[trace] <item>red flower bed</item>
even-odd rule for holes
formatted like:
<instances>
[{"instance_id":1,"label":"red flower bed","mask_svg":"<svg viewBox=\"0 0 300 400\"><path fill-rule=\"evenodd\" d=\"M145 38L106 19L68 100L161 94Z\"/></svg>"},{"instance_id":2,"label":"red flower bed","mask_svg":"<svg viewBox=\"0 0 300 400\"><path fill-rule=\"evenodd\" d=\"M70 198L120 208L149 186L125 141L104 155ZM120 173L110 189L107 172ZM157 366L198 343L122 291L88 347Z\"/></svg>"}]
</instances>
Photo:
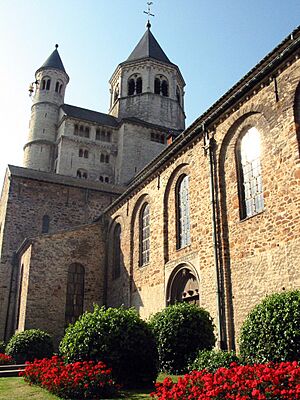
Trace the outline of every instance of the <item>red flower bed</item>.
<instances>
[{"instance_id":1,"label":"red flower bed","mask_svg":"<svg viewBox=\"0 0 300 400\"><path fill-rule=\"evenodd\" d=\"M13 362L13 358L11 356L1 353L0 354L0 365L12 364Z\"/></svg>"},{"instance_id":2,"label":"red flower bed","mask_svg":"<svg viewBox=\"0 0 300 400\"><path fill-rule=\"evenodd\" d=\"M285 362L278 364L265 364L241 366L233 363L230 368L220 368L214 373L209 373L205 370L201 371L195 371L180 378L177 383L173 383L171 379L167 378L161 383L156 384L156 392L151 394L151 398L162 400L217 400L221 399L242 400L250 400L254 399L259 400L281 400L285 399L292 400L300 399L300 365L296 362Z\"/></svg>"},{"instance_id":3,"label":"red flower bed","mask_svg":"<svg viewBox=\"0 0 300 400\"><path fill-rule=\"evenodd\" d=\"M69 364L65 364L61 358L55 356L50 359L35 360L33 363L28 363L24 371L19 374L24 376L25 380L31 384L36 384L46 389L57 396L64 398L80 399L107 398L115 394L116 391L114 383L111 377L111 370L106 367L104 363L100 362L97 363L92 361L78 362Z\"/></svg>"}]
</instances>

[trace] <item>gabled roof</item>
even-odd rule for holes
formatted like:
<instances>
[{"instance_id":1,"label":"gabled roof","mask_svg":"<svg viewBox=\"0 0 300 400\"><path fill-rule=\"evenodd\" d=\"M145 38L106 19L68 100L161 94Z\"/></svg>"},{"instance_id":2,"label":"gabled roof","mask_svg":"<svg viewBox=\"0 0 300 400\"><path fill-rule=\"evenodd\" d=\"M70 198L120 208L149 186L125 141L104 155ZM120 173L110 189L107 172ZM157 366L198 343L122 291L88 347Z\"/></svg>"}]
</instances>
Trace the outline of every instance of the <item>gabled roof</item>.
<instances>
[{"instance_id":1,"label":"gabled roof","mask_svg":"<svg viewBox=\"0 0 300 400\"><path fill-rule=\"evenodd\" d=\"M109 126L114 127L118 126L118 119L110 115L90 110L83 108L70 105L66 104L62 104L62 109L68 116L96 123Z\"/></svg>"},{"instance_id":2,"label":"gabled roof","mask_svg":"<svg viewBox=\"0 0 300 400\"><path fill-rule=\"evenodd\" d=\"M172 64L164 52L151 32L149 26L145 33L126 61L133 61L145 58L152 58L162 62Z\"/></svg>"},{"instance_id":3,"label":"gabled roof","mask_svg":"<svg viewBox=\"0 0 300 400\"><path fill-rule=\"evenodd\" d=\"M56 48L39 69L50 68L57 69L62 71L66 73L65 69L59 54L57 48L56 46Z\"/></svg>"}]
</instances>

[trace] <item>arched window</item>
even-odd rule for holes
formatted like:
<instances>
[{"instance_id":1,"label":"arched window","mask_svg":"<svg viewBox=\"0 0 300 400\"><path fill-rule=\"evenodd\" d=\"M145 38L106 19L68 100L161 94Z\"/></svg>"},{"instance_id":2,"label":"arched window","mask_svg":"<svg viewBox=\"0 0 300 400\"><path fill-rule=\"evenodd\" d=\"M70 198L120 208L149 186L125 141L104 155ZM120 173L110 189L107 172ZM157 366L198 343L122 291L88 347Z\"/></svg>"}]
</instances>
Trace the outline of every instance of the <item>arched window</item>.
<instances>
[{"instance_id":1,"label":"arched window","mask_svg":"<svg viewBox=\"0 0 300 400\"><path fill-rule=\"evenodd\" d=\"M65 314L65 325L67 326L71 323L75 322L83 312L84 293L84 289L85 269L80 263L74 263L69 266L68 270L67 283L66 303Z\"/></svg>"},{"instance_id":2,"label":"arched window","mask_svg":"<svg viewBox=\"0 0 300 400\"><path fill-rule=\"evenodd\" d=\"M161 76L156 77L154 81L154 92L155 94L159 94L165 97L168 97L169 95L169 85L167 80L164 76L160 75Z\"/></svg>"},{"instance_id":3,"label":"arched window","mask_svg":"<svg viewBox=\"0 0 300 400\"><path fill-rule=\"evenodd\" d=\"M47 233L49 232L50 218L48 215L44 215L42 219L42 233Z\"/></svg>"},{"instance_id":4,"label":"arched window","mask_svg":"<svg viewBox=\"0 0 300 400\"><path fill-rule=\"evenodd\" d=\"M159 78L155 78L154 85L154 93L156 94L160 94L160 80Z\"/></svg>"},{"instance_id":5,"label":"arched window","mask_svg":"<svg viewBox=\"0 0 300 400\"><path fill-rule=\"evenodd\" d=\"M264 207L263 191L262 186L261 164L260 161L260 134L256 128L252 127L241 137L238 149L238 169L239 183L240 205L240 215L242 219L252 216L262 211Z\"/></svg>"},{"instance_id":6,"label":"arched window","mask_svg":"<svg viewBox=\"0 0 300 400\"><path fill-rule=\"evenodd\" d=\"M114 99L113 100L114 102L117 101L117 100L119 96L119 85L117 85L114 92Z\"/></svg>"},{"instance_id":7,"label":"arched window","mask_svg":"<svg viewBox=\"0 0 300 400\"><path fill-rule=\"evenodd\" d=\"M84 150L84 158L88 158L89 154L88 150Z\"/></svg>"},{"instance_id":8,"label":"arched window","mask_svg":"<svg viewBox=\"0 0 300 400\"><path fill-rule=\"evenodd\" d=\"M190 244L190 219L189 196L189 179L187 175L182 175L179 179L176 186L176 214L177 228L177 248L179 249L186 246Z\"/></svg>"},{"instance_id":9,"label":"arched window","mask_svg":"<svg viewBox=\"0 0 300 400\"><path fill-rule=\"evenodd\" d=\"M161 86L161 91L163 96L167 97L169 96L169 92L168 83L166 80L163 80Z\"/></svg>"},{"instance_id":10,"label":"arched window","mask_svg":"<svg viewBox=\"0 0 300 400\"><path fill-rule=\"evenodd\" d=\"M46 77L42 79L41 85L41 89L44 90L50 90L51 80L51 79Z\"/></svg>"},{"instance_id":11,"label":"arched window","mask_svg":"<svg viewBox=\"0 0 300 400\"><path fill-rule=\"evenodd\" d=\"M130 95L134 95L135 89L135 83L134 79L130 79L128 82L128 93L129 97Z\"/></svg>"},{"instance_id":12,"label":"arched window","mask_svg":"<svg viewBox=\"0 0 300 400\"><path fill-rule=\"evenodd\" d=\"M83 150L81 149L79 149L79 157L83 157Z\"/></svg>"},{"instance_id":13,"label":"arched window","mask_svg":"<svg viewBox=\"0 0 300 400\"><path fill-rule=\"evenodd\" d=\"M109 177L105 177L104 179L105 183L109 183Z\"/></svg>"},{"instance_id":14,"label":"arched window","mask_svg":"<svg viewBox=\"0 0 300 400\"><path fill-rule=\"evenodd\" d=\"M142 93L142 78L140 77L138 77L136 81L136 94L138 94Z\"/></svg>"},{"instance_id":15,"label":"arched window","mask_svg":"<svg viewBox=\"0 0 300 400\"><path fill-rule=\"evenodd\" d=\"M83 178L86 179L88 178L88 174L85 170L79 169L78 168L76 176L79 178Z\"/></svg>"},{"instance_id":16,"label":"arched window","mask_svg":"<svg viewBox=\"0 0 300 400\"><path fill-rule=\"evenodd\" d=\"M140 266L143 266L149 262L150 252L150 218L149 205L147 202L142 208L140 214L139 222L140 236L139 240L140 256Z\"/></svg>"},{"instance_id":17,"label":"arched window","mask_svg":"<svg viewBox=\"0 0 300 400\"><path fill-rule=\"evenodd\" d=\"M52 80L48 79L46 85L46 90L50 90L50 87L51 81Z\"/></svg>"},{"instance_id":18,"label":"arched window","mask_svg":"<svg viewBox=\"0 0 300 400\"><path fill-rule=\"evenodd\" d=\"M59 94L61 94L63 86L63 84L60 84L59 89Z\"/></svg>"},{"instance_id":19,"label":"arched window","mask_svg":"<svg viewBox=\"0 0 300 400\"><path fill-rule=\"evenodd\" d=\"M85 137L88 138L89 138L90 134L90 128L89 127L85 127Z\"/></svg>"},{"instance_id":20,"label":"arched window","mask_svg":"<svg viewBox=\"0 0 300 400\"><path fill-rule=\"evenodd\" d=\"M115 279L119 277L121 272L121 228L120 224L117 224L114 229L113 236L113 263L112 274L112 278Z\"/></svg>"},{"instance_id":21,"label":"arched window","mask_svg":"<svg viewBox=\"0 0 300 400\"><path fill-rule=\"evenodd\" d=\"M181 266L171 274L167 287L167 305L174 304L180 302L186 302L199 305L199 286L198 281L195 275L189 268L185 266Z\"/></svg>"},{"instance_id":22,"label":"arched window","mask_svg":"<svg viewBox=\"0 0 300 400\"><path fill-rule=\"evenodd\" d=\"M59 92L59 81L57 81L56 84L55 88L55 92Z\"/></svg>"},{"instance_id":23,"label":"arched window","mask_svg":"<svg viewBox=\"0 0 300 400\"><path fill-rule=\"evenodd\" d=\"M101 174L99 178L100 182L103 182L104 180L104 178Z\"/></svg>"},{"instance_id":24,"label":"arched window","mask_svg":"<svg viewBox=\"0 0 300 400\"><path fill-rule=\"evenodd\" d=\"M142 93L142 78L136 74L135 73L128 81L128 94L129 96Z\"/></svg>"}]
</instances>

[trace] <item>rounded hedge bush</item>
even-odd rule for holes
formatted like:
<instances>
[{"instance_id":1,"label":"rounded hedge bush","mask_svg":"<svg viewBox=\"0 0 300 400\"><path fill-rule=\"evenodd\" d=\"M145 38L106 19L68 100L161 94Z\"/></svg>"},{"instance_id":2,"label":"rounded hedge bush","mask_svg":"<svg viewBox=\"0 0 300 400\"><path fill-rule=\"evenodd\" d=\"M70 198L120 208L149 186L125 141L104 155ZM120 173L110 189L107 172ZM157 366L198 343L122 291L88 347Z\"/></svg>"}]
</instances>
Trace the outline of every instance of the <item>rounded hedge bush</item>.
<instances>
[{"instance_id":1,"label":"rounded hedge bush","mask_svg":"<svg viewBox=\"0 0 300 400\"><path fill-rule=\"evenodd\" d=\"M235 363L239 364L239 359L233 351L228 352L220 350L202 350L198 352L198 353L194 361L190 363L188 367L189 371L197 370L198 371L205 369L209 372L213 373L217 370L222 367L229 368L231 363L235 362Z\"/></svg>"},{"instance_id":2,"label":"rounded hedge bush","mask_svg":"<svg viewBox=\"0 0 300 400\"><path fill-rule=\"evenodd\" d=\"M187 371L188 362L195 357L198 351L204 349L211 349L214 345L215 341L213 321L208 312L198 306L186 303L179 303L174 305L169 306L160 312L156 313L150 318L149 323L155 335L158 347L159 359L159 366L161 371L172 373L181 373Z\"/></svg>"},{"instance_id":3,"label":"rounded hedge bush","mask_svg":"<svg viewBox=\"0 0 300 400\"><path fill-rule=\"evenodd\" d=\"M265 298L261 304L257 305L247 317L242 327L239 342L241 355L246 362L263 363L269 361L277 362L284 361L296 361L300 360L300 291L290 291L271 295Z\"/></svg>"},{"instance_id":4,"label":"rounded hedge bush","mask_svg":"<svg viewBox=\"0 0 300 400\"><path fill-rule=\"evenodd\" d=\"M39 359L46 358L52 356L53 352L53 344L51 336L47 333L37 329L31 329L21 332L17 333L11 337L6 347L6 354L12 356L16 363L23 363L26 361L34 361L35 358Z\"/></svg>"},{"instance_id":5,"label":"rounded hedge bush","mask_svg":"<svg viewBox=\"0 0 300 400\"><path fill-rule=\"evenodd\" d=\"M139 317L135 309L115 308L106 308L95 305L93 312L87 312L82 315L78 321L68 327L59 347L60 353L70 362L85 360L103 361L107 366L112 368L112 374L117 383L121 384L125 387L139 387L152 386L156 379L158 374L157 365L158 357L155 340L154 336L146 322Z\"/></svg>"}]
</instances>

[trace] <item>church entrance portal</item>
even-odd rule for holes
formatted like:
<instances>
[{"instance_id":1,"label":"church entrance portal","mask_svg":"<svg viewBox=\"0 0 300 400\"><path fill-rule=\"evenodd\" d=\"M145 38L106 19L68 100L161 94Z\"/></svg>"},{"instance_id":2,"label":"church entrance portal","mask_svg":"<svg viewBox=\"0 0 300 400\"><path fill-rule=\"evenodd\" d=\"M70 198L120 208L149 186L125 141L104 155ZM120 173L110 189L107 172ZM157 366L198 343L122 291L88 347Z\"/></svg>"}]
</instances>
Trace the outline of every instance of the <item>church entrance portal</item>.
<instances>
[{"instance_id":1,"label":"church entrance portal","mask_svg":"<svg viewBox=\"0 0 300 400\"><path fill-rule=\"evenodd\" d=\"M173 272L170 277L167 292L167 305L174 304L178 302L186 302L199 305L199 286L198 281L195 275L188 266L183 266Z\"/></svg>"}]
</instances>

